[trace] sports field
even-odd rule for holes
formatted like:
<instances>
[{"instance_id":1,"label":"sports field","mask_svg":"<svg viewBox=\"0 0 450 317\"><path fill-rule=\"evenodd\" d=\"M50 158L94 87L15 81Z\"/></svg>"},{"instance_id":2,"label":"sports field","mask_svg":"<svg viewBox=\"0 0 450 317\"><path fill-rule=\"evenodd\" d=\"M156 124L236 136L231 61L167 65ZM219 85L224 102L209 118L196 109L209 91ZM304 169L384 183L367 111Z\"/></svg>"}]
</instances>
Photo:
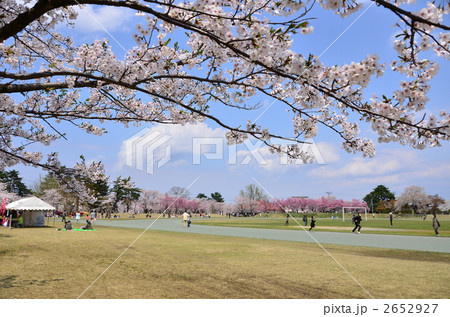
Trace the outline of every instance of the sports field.
<instances>
[{"instance_id":1,"label":"sports field","mask_svg":"<svg viewBox=\"0 0 450 317\"><path fill-rule=\"evenodd\" d=\"M368 233L403 235L434 236L435 234L432 225L432 217L427 217L426 221L419 217L408 217L394 218L392 227L387 217L382 217L373 218L370 214L367 219L363 218L361 224L363 228L361 232ZM255 217L241 217L203 219L197 224L213 226L220 226L250 228L280 229L287 230L298 230L304 223L301 218L297 218L290 217L288 226L285 225L286 218L278 216L264 217L257 216ZM343 220L340 218L320 217L316 218L316 224L315 231L325 231L348 232L354 228L350 216ZM442 237L450 237L450 217L447 215L438 215L441 226L438 234ZM311 218L309 215L307 228L309 228Z\"/></svg>"}]
</instances>

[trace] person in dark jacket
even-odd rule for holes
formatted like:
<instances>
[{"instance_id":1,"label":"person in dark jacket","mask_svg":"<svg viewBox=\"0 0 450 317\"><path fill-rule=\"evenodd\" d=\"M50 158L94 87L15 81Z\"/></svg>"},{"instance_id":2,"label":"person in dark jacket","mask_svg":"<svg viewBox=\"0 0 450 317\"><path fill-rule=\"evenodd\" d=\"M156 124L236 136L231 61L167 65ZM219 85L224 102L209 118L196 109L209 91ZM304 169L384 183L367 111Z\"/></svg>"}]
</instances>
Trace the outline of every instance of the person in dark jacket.
<instances>
[{"instance_id":1,"label":"person in dark jacket","mask_svg":"<svg viewBox=\"0 0 450 317\"><path fill-rule=\"evenodd\" d=\"M304 225L307 226L307 223L308 221L306 213L303 215L303 219L302 220L304 221Z\"/></svg>"},{"instance_id":2,"label":"person in dark jacket","mask_svg":"<svg viewBox=\"0 0 450 317\"><path fill-rule=\"evenodd\" d=\"M352 233L353 231L354 233L357 228L357 233L360 234L361 225L360 224L362 220L360 213L357 214L357 215L352 218L354 219L352 219L355 225L354 230L353 228Z\"/></svg>"},{"instance_id":3,"label":"person in dark jacket","mask_svg":"<svg viewBox=\"0 0 450 317\"><path fill-rule=\"evenodd\" d=\"M93 230L92 224L90 220L86 220L86 226L81 227L81 229L86 230Z\"/></svg>"},{"instance_id":4,"label":"person in dark jacket","mask_svg":"<svg viewBox=\"0 0 450 317\"><path fill-rule=\"evenodd\" d=\"M311 231L311 229L315 228L315 225L316 221L314 216L311 216L311 222L309 231Z\"/></svg>"},{"instance_id":5,"label":"person in dark jacket","mask_svg":"<svg viewBox=\"0 0 450 317\"><path fill-rule=\"evenodd\" d=\"M433 223L432 223L434 231L435 231L436 236L439 236L438 228L440 227L440 224L436 216L436 214L434 214L433 217Z\"/></svg>"}]
</instances>

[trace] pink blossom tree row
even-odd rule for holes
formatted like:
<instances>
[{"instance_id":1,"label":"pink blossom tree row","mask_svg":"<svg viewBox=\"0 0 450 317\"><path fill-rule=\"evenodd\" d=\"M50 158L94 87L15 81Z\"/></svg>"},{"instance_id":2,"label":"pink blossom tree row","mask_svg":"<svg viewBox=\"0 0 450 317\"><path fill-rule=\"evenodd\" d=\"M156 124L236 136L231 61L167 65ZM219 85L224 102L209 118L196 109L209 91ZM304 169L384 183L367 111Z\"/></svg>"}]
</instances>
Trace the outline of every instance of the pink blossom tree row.
<instances>
[{"instance_id":1,"label":"pink blossom tree row","mask_svg":"<svg viewBox=\"0 0 450 317\"><path fill-rule=\"evenodd\" d=\"M341 199L337 199L334 197L322 197L317 199L307 198L289 198L282 200L275 200L281 209L287 210L291 212L331 212L340 211L344 207L363 207L368 208L367 204L357 199L353 199L350 201L345 201Z\"/></svg>"},{"instance_id":2,"label":"pink blossom tree row","mask_svg":"<svg viewBox=\"0 0 450 317\"><path fill-rule=\"evenodd\" d=\"M322 197L317 199L307 198L297 198L277 199L271 200L265 199L257 200L238 195L232 203L217 202L211 199L199 198L190 199L185 197L173 196L166 193L162 194L153 190L143 190L140 199L134 202L134 212L150 212L172 214L181 214L185 212L204 214L225 214L232 213L245 214L243 213L252 214L280 212L330 212L339 211L344 207L368 207L366 203L356 199L350 201L346 201L332 197Z\"/></svg>"}]
</instances>

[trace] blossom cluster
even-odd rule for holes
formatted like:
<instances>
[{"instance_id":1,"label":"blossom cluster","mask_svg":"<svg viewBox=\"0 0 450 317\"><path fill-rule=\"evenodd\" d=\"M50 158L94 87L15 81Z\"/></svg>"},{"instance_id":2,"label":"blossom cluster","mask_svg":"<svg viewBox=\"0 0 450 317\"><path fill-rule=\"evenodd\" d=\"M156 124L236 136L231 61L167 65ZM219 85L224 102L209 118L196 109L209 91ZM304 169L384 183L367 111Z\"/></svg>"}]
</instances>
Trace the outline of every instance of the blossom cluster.
<instances>
[{"instance_id":1,"label":"blossom cluster","mask_svg":"<svg viewBox=\"0 0 450 317\"><path fill-rule=\"evenodd\" d=\"M270 142L276 137L301 142L318 134L320 127L331 129L343 138L343 147L350 152L360 152L369 157L376 153L373 141L362 137L359 123L366 122L378 134L380 142L397 142L419 148L439 145L450 138L450 119L448 113L422 115L428 101L429 83L439 71L439 58L449 58L450 35L439 27L450 10L430 3L420 10L404 17L398 23L400 34L393 46L400 58L389 62L383 61L375 54L349 64L329 66L323 64L318 56L294 51L291 46L296 36L314 36L314 25L319 22L311 19L311 2L296 0L200 0L160 1L156 2L124 1L118 4L138 10L136 32L131 35L135 44L123 58L116 54L106 39L75 46L73 39L56 31L65 24L69 27L77 15L71 6L46 11L37 19L11 33L10 25L20 25L21 14L37 4L34 0L21 1L3 0L0 9L0 67L4 70L0 75L0 170L20 162L52 169L61 167L55 155L42 164L43 156L40 152L27 152L25 144L38 143L48 145L65 135L55 128L62 122L69 122L89 133L100 135L105 132L101 124L108 121L137 125L146 122L185 124L211 119L229 131L227 138L230 143L241 143L250 135L270 145L274 151L284 151L295 157L306 157L296 147L284 148ZM261 96L282 102L292 114L292 135L280 136L264 127L251 123L235 127L210 109L215 105L251 110ZM402 78L396 91L390 96L374 96L369 100L364 99L364 92L373 78L383 76L388 67ZM345 17L362 8L361 1L319 0L318 5ZM95 170L98 166L86 169L74 167L81 174L97 179ZM406 8L411 1L386 1L377 3L389 3Z\"/></svg>"}]
</instances>

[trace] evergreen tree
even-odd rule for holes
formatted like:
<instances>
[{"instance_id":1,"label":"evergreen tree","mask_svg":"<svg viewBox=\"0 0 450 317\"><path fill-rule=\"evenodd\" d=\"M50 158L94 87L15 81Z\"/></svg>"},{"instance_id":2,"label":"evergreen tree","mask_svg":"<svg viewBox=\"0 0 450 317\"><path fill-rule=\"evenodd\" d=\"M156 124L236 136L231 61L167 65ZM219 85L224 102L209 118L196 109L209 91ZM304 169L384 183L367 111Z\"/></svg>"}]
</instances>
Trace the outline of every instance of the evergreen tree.
<instances>
[{"instance_id":1,"label":"evergreen tree","mask_svg":"<svg viewBox=\"0 0 450 317\"><path fill-rule=\"evenodd\" d=\"M114 181L114 185L111 191L116 195L113 202L113 208L115 212L117 212L119 203L122 202L126 205L126 212L129 212L131 204L131 202L139 199L141 190L138 188L134 187L134 183L131 181L131 177L126 178L122 179L120 176Z\"/></svg>"},{"instance_id":2,"label":"evergreen tree","mask_svg":"<svg viewBox=\"0 0 450 317\"><path fill-rule=\"evenodd\" d=\"M31 192L27 187L22 181L22 179L19 175L19 172L15 170L10 170L12 171L1 171L0 174L0 181L6 184L6 190L11 193L14 193L22 197L31 194Z\"/></svg>"},{"instance_id":3,"label":"evergreen tree","mask_svg":"<svg viewBox=\"0 0 450 317\"><path fill-rule=\"evenodd\" d=\"M217 202L224 202L224 200L222 196L219 192L213 192L215 193L211 193L211 198Z\"/></svg>"},{"instance_id":4,"label":"evergreen tree","mask_svg":"<svg viewBox=\"0 0 450 317\"><path fill-rule=\"evenodd\" d=\"M395 194L390 191L386 186L382 185L379 185L363 198L364 203L365 201L372 211L376 210L378 206L381 201L389 201L393 199L395 199Z\"/></svg>"},{"instance_id":5,"label":"evergreen tree","mask_svg":"<svg viewBox=\"0 0 450 317\"><path fill-rule=\"evenodd\" d=\"M32 192L34 196L40 197L43 195L46 190L55 189L60 189L59 185L53 176L52 173L48 173L43 177L39 174L39 179L34 183L31 189Z\"/></svg>"}]
</instances>

